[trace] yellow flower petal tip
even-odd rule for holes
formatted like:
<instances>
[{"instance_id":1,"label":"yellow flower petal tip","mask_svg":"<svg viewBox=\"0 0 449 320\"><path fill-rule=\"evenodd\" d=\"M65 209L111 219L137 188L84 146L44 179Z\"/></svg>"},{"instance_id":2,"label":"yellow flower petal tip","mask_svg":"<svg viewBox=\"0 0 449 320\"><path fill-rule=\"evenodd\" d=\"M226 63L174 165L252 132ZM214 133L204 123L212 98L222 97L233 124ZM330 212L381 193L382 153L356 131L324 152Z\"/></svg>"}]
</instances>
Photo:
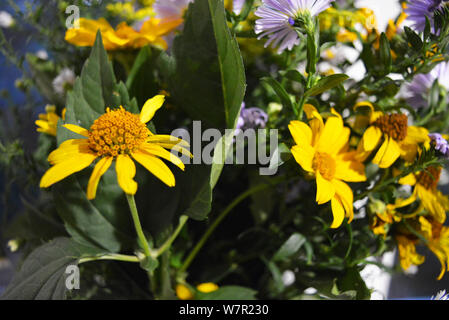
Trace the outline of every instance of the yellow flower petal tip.
<instances>
[{"instance_id":1,"label":"yellow flower petal tip","mask_svg":"<svg viewBox=\"0 0 449 320\"><path fill-rule=\"evenodd\" d=\"M162 106L165 100L165 96L163 95L158 95L154 97L148 100L147 100L142 109L140 115L140 120L142 123L146 123L152 119L157 110L159 110Z\"/></svg>"},{"instance_id":2,"label":"yellow flower petal tip","mask_svg":"<svg viewBox=\"0 0 449 320\"><path fill-rule=\"evenodd\" d=\"M193 293L190 290L187 286L182 284L178 284L175 289L178 299L183 300L192 300L194 297Z\"/></svg>"},{"instance_id":3,"label":"yellow flower petal tip","mask_svg":"<svg viewBox=\"0 0 449 320\"><path fill-rule=\"evenodd\" d=\"M219 289L219 287L217 284L210 282L208 283L204 283L197 285L197 290L204 293L208 293L213 292Z\"/></svg>"}]
</instances>

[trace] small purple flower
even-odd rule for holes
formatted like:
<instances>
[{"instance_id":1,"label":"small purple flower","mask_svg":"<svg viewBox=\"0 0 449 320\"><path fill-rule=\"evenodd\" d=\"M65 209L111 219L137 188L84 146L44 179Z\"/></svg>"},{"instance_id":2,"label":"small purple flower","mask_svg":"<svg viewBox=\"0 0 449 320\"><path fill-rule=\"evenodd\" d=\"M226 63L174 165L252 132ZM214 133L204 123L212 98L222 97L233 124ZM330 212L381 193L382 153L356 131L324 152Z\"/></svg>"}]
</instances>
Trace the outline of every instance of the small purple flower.
<instances>
[{"instance_id":1,"label":"small purple flower","mask_svg":"<svg viewBox=\"0 0 449 320\"><path fill-rule=\"evenodd\" d=\"M432 27L434 27L433 23L434 13L438 10L442 9L446 1L440 0L410 0L407 8L405 9L405 13L408 15L407 20L411 20L413 24L412 26L415 30L420 31L424 31L426 22L426 16L430 22Z\"/></svg>"},{"instance_id":2,"label":"small purple flower","mask_svg":"<svg viewBox=\"0 0 449 320\"><path fill-rule=\"evenodd\" d=\"M293 27L297 19L306 15L312 17L327 9L334 0L262 0L262 5L256 10L255 15L261 18L256 21L255 32L259 35L258 40L268 35L268 39L264 46L266 47L272 44L273 48L278 46L278 53L282 52L286 49L291 50L294 46L299 44L300 40L296 30Z\"/></svg>"},{"instance_id":3,"label":"small purple flower","mask_svg":"<svg viewBox=\"0 0 449 320\"><path fill-rule=\"evenodd\" d=\"M264 111L260 109L255 107L251 108L246 108L243 102L240 116L238 120L237 128L235 129L245 131L243 130L250 129L265 128L266 124L268 120L268 115Z\"/></svg>"},{"instance_id":4,"label":"small purple flower","mask_svg":"<svg viewBox=\"0 0 449 320\"><path fill-rule=\"evenodd\" d=\"M436 150L440 152L442 154L447 157L449 157L449 144L447 140L443 138L441 134L437 133L431 133L433 134L429 134L431 141L434 145Z\"/></svg>"},{"instance_id":5,"label":"small purple flower","mask_svg":"<svg viewBox=\"0 0 449 320\"><path fill-rule=\"evenodd\" d=\"M189 3L193 2L195 0L156 0L153 6L157 18L166 19L178 19L183 17L184 12L188 7Z\"/></svg>"},{"instance_id":6,"label":"small purple flower","mask_svg":"<svg viewBox=\"0 0 449 320\"><path fill-rule=\"evenodd\" d=\"M412 107L417 108L421 108L427 106L427 96L434 82L434 81L438 79L438 83L442 86L447 90L449 90L449 62L442 62L435 67L430 73L426 74L420 74L416 75L410 84L406 86L405 90L406 92L406 100Z\"/></svg>"},{"instance_id":7,"label":"small purple flower","mask_svg":"<svg viewBox=\"0 0 449 320\"><path fill-rule=\"evenodd\" d=\"M238 15L240 14L242 10L246 0L234 0L233 3L233 12Z\"/></svg>"}]
</instances>

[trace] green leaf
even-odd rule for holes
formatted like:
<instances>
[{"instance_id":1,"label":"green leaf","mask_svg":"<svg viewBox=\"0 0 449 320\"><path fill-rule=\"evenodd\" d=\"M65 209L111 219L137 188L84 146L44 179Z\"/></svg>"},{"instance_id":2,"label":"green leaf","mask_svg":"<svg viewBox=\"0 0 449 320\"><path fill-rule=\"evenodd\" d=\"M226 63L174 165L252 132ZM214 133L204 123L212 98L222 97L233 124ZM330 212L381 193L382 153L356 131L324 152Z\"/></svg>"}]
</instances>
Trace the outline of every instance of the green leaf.
<instances>
[{"instance_id":1,"label":"green leaf","mask_svg":"<svg viewBox=\"0 0 449 320\"><path fill-rule=\"evenodd\" d=\"M236 39L232 36L227 24L223 0L198 0L190 5L186 15L183 33L174 40L174 52L176 71L170 81L170 92L177 104L187 112L192 118L201 120L216 128L233 128L241 107L245 91L245 70Z\"/></svg>"},{"instance_id":2,"label":"green leaf","mask_svg":"<svg viewBox=\"0 0 449 320\"><path fill-rule=\"evenodd\" d=\"M84 245L93 246L103 248L111 252L119 252L122 248L130 248L132 240L127 234L130 234L130 225L128 221L128 213L125 206L120 206L113 202L119 197L123 197L123 193L119 188L117 184L114 172L110 170L103 176L102 185L99 187L97 198L93 201L89 201L77 178L73 176L69 177L58 183L53 188L54 199L58 213L64 221L67 232L72 236L74 240ZM105 189L109 189L108 193Z\"/></svg>"},{"instance_id":3,"label":"green leaf","mask_svg":"<svg viewBox=\"0 0 449 320\"><path fill-rule=\"evenodd\" d=\"M100 249L81 245L68 238L55 238L54 240L37 248L27 257L2 296L1 299L6 300L59 300L67 298L66 277L66 268L70 265L77 265L80 258L87 256L97 255L103 253Z\"/></svg>"},{"instance_id":4,"label":"green leaf","mask_svg":"<svg viewBox=\"0 0 449 320\"><path fill-rule=\"evenodd\" d=\"M237 286L224 286L213 292L209 293L205 293L199 292L195 295L195 300L256 300L256 296L257 292L251 289L243 287Z\"/></svg>"},{"instance_id":5,"label":"green leaf","mask_svg":"<svg viewBox=\"0 0 449 320\"><path fill-rule=\"evenodd\" d=\"M280 74L284 77L292 81L298 82L299 83L305 86L306 84L306 80L305 78L299 71L295 70L289 70L287 71L281 71Z\"/></svg>"},{"instance_id":6,"label":"green leaf","mask_svg":"<svg viewBox=\"0 0 449 320\"><path fill-rule=\"evenodd\" d=\"M319 95L320 94L341 84L341 83L345 81L350 77L344 74L334 74L321 79L318 82L315 86L305 92L305 94L307 97Z\"/></svg>"},{"instance_id":7,"label":"green leaf","mask_svg":"<svg viewBox=\"0 0 449 320\"><path fill-rule=\"evenodd\" d=\"M379 51L380 49L380 62L382 63L383 69L383 74L386 75L390 73L392 69L392 59L391 50L388 38L386 37L385 33L382 33L380 39L380 46Z\"/></svg>"},{"instance_id":8,"label":"green leaf","mask_svg":"<svg viewBox=\"0 0 449 320\"><path fill-rule=\"evenodd\" d=\"M159 265L159 264L158 260L151 257L145 257L140 263L140 267L145 270L149 272L153 272Z\"/></svg>"},{"instance_id":9,"label":"green leaf","mask_svg":"<svg viewBox=\"0 0 449 320\"><path fill-rule=\"evenodd\" d=\"M122 249L131 247L132 239L126 235L132 230L123 191L118 186L115 171L112 166L101 178L95 201L87 201L85 190L90 173L89 169L60 181L52 187L57 211L64 221L67 231L74 239L82 244L104 248L111 252L117 252ZM66 123L76 124L88 129L94 121L105 112L106 107L117 107L121 105L131 112L138 113L138 107L135 100L130 100L126 86L121 82L117 84L112 67L102 43L101 34L97 33L97 38L90 55L82 69L81 76L75 81L74 90L68 94L67 102ZM68 139L77 139L82 137L62 127L61 119L58 124L57 140L58 145Z\"/></svg>"},{"instance_id":10,"label":"green leaf","mask_svg":"<svg viewBox=\"0 0 449 320\"><path fill-rule=\"evenodd\" d=\"M359 300L364 299L369 299L371 295L371 291L367 288L365 283L363 279L361 278L360 273L356 268L351 268L346 270L345 274L337 280L338 290L343 293L356 292L354 298Z\"/></svg>"},{"instance_id":11,"label":"green leaf","mask_svg":"<svg viewBox=\"0 0 449 320\"><path fill-rule=\"evenodd\" d=\"M148 46L142 48L137 56L127 79L126 86L132 96L137 98L139 105L143 106L146 101L147 100L157 94L159 88L155 74L156 66L160 53L161 52Z\"/></svg>"},{"instance_id":12,"label":"green leaf","mask_svg":"<svg viewBox=\"0 0 449 320\"><path fill-rule=\"evenodd\" d=\"M275 261L280 261L288 259L290 257L299 251L299 250L306 241L306 238L302 235L298 233L293 233L289 238L280 248L275 254L273 257L274 262Z\"/></svg>"},{"instance_id":13,"label":"green leaf","mask_svg":"<svg viewBox=\"0 0 449 320\"><path fill-rule=\"evenodd\" d=\"M269 77L266 77L261 79L261 81L265 82L274 90L276 94L280 99L284 107L288 108L289 109L294 110L293 104L291 99L288 93L287 92L278 81L273 78Z\"/></svg>"},{"instance_id":14,"label":"green leaf","mask_svg":"<svg viewBox=\"0 0 449 320\"><path fill-rule=\"evenodd\" d=\"M408 27L406 25L404 28L405 34L409 43L411 44L413 49L418 52L423 48L423 42L418 34Z\"/></svg>"}]
</instances>

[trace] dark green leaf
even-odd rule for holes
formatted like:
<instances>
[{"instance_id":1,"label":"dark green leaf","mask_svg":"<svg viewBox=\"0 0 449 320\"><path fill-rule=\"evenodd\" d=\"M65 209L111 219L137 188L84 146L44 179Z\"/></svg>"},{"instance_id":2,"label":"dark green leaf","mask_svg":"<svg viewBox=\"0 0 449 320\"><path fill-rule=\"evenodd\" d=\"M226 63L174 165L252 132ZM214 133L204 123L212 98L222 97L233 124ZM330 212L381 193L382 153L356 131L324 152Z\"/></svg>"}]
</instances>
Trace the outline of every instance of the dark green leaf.
<instances>
[{"instance_id":1,"label":"dark green leaf","mask_svg":"<svg viewBox=\"0 0 449 320\"><path fill-rule=\"evenodd\" d=\"M275 254L273 257L274 262L275 261L279 261L284 260L290 257L299 251L299 250L306 241L306 238L302 235L298 233L293 233L289 238L280 248Z\"/></svg>"},{"instance_id":2,"label":"dark green leaf","mask_svg":"<svg viewBox=\"0 0 449 320\"><path fill-rule=\"evenodd\" d=\"M209 293L204 293L198 292L195 297L198 300L256 300L255 296L256 296L257 292L251 289L243 287L237 286L224 286L213 292Z\"/></svg>"},{"instance_id":3,"label":"dark green leaf","mask_svg":"<svg viewBox=\"0 0 449 320\"><path fill-rule=\"evenodd\" d=\"M412 47L415 51L419 51L421 50L423 46L423 42L418 34L408 27L406 26L405 25L404 30L408 41L412 46Z\"/></svg>"},{"instance_id":4,"label":"dark green leaf","mask_svg":"<svg viewBox=\"0 0 449 320\"><path fill-rule=\"evenodd\" d=\"M227 24L223 0L198 0L190 5L186 15L184 30L182 34L175 39L173 49L176 60L176 72L170 80L170 92L175 100L192 118L201 120L216 128L233 128L241 107L245 91L245 70L236 39L232 36Z\"/></svg>"},{"instance_id":5,"label":"dark green leaf","mask_svg":"<svg viewBox=\"0 0 449 320\"><path fill-rule=\"evenodd\" d=\"M35 249L26 259L17 274L16 274L1 298L7 300L58 300L65 299L67 295L66 280L66 268L70 265L77 265L80 258L87 256L97 255L103 253L100 249L80 245L72 240L67 238L55 238L54 240Z\"/></svg>"},{"instance_id":6,"label":"dark green leaf","mask_svg":"<svg viewBox=\"0 0 449 320\"><path fill-rule=\"evenodd\" d=\"M380 49L379 47L380 53L380 62L382 63L384 76L390 73L392 69L392 59L391 50L388 38L386 37L385 33L382 33L380 39Z\"/></svg>"},{"instance_id":7,"label":"dark green leaf","mask_svg":"<svg viewBox=\"0 0 449 320\"><path fill-rule=\"evenodd\" d=\"M318 82L315 86L308 90L305 94L307 97L311 96L315 96L320 94L324 92L337 86L348 79L350 77L344 74L335 74L326 77L318 81Z\"/></svg>"},{"instance_id":8,"label":"dark green leaf","mask_svg":"<svg viewBox=\"0 0 449 320\"><path fill-rule=\"evenodd\" d=\"M278 81L273 78L269 77L266 77L261 79L262 81L267 83L275 92L277 96L278 96L285 108L292 110L294 109L292 101L288 93L287 92Z\"/></svg>"}]
</instances>

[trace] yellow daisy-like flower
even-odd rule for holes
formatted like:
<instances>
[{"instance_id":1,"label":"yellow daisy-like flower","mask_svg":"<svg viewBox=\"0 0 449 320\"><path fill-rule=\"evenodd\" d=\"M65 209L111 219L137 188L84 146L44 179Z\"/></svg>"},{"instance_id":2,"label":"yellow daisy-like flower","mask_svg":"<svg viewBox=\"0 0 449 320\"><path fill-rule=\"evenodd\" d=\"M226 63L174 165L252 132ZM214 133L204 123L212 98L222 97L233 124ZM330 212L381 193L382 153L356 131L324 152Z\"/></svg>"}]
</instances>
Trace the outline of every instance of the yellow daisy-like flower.
<instances>
[{"instance_id":1,"label":"yellow daisy-like flower","mask_svg":"<svg viewBox=\"0 0 449 320\"><path fill-rule=\"evenodd\" d=\"M430 250L435 254L439 261L441 265L441 270L439 276L436 278L439 280L443 277L449 266L449 227L445 226L431 218L427 219L423 216L419 217L419 221L421 225L421 231L423 235L427 240L427 245Z\"/></svg>"},{"instance_id":2,"label":"yellow daisy-like flower","mask_svg":"<svg viewBox=\"0 0 449 320\"><path fill-rule=\"evenodd\" d=\"M106 50L110 51L114 50L133 49L140 48L149 44L161 47L166 50L168 44L162 37L176 28L182 23L182 19L164 21L156 18L152 18L144 22L140 31L136 31L125 22L120 23L115 30L112 27L103 17L97 20L92 20L81 18L78 21L80 27L68 29L65 36L65 40L70 43L79 46L93 46L99 29L102 35L103 44Z\"/></svg>"},{"instance_id":3,"label":"yellow daisy-like flower","mask_svg":"<svg viewBox=\"0 0 449 320\"><path fill-rule=\"evenodd\" d=\"M412 195L406 199L397 199L396 208L405 207L418 200L420 200L420 204L413 214L417 214L424 209L431 214L434 219L440 223L444 223L446 219L446 211L449 210L449 201L448 197L442 194L437 188L441 172L442 167L429 167L424 171L411 174L399 180L399 184L414 186Z\"/></svg>"},{"instance_id":4,"label":"yellow daisy-like flower","mask_svg":"<svg viewBox=\"0 0 449 320\"><path fill-rule=\"evenodd\" d=\"M338 228L342 223L345 216L349 218L350 223L353 217L353 193L350 187L343 181L352 182L360 182L366 180L364 169L364 165L356 159L356 152L349 150L349 143L350 129L344 126L341 116L332 109L333 116L329 117L325 125L321 116L312 105L305 105L304 109L309 120L309 125L300 121L292 121L289 125L289 129L296 143L291 150L295 159L302 168L316 178L317 188L316 200L318 204L323 204L330 201L334 219L331 228Z\"/></svg>"},{"instance_id":5,"label":"yellow daisy-like flower","mask_svg":"<svg viewBox=\"0 0 449 320\"><path fill-rule=\"evenodd\" d=\"M147 128L146 123L151 120L157 110L163 105L165 97L159 94L146 102L141 111L140 115L132 114L121 107L115 110L107 109L106 113L95 120L89 130L72 124L65 124L64 127L85 137L81 139L73 139L65 141L54 151L49 155L48 160L53 166L43 175L40 184L40 188L46 188L74 173L83 170L98 159L88 183L87 192L87 199L94 199L100 178L108 169L114 160L118 183L125 193L132 195L136 193L138 185L134 179L136 169L133 159L139 163L163 182L170 187L175 186L175 179L173 174L161 158L171 162L184 171L185 166L181 160L165 149L171 149L193 157L185 148L189 146L187 142L169 135L155 135Z\"/></svg>"},{"instance_id":6,"label":"yellow daisy-like flower","mask_svg":"<svg viewBox=\"0 0 449 320\"><path fill-rule=\"evenodd\" d=\"M35 123L36 124L38 128L36 129L38 133L39 132L45 133L49 135L56 136L57 126L58 121L61 117L56 113L56 107L53 105L47 105L45 108L46 113L44 114L39 114L39 120L36 120ZM62 112L62 118L64 121L65 115L65 113L66 109L64 108Z\"/></svg>"},{"instance_id":7,"label":"yellow daisy-like flower","mask_svg":"<svg viewBox=\"0 0 449 320\"><path fill-rule=\"evenodd\" d=\"M400 222L401 218L397 213L396 215L395 206L391 204L386 204L379 200L373 199L369 205L370 211L374 214L371 219L370 227L374 234L381 235L385 238L387 234L389 226L396 222Z\"/></svg>"},{"instance_id":8,"label":"yellow daisy-like flower","mask_svg":"<svg viewBox=\"0 0 449 320\"><path fill-rule=\"evenodd\" d=\"M365 132L358 146L359 159L363 161L381 145L376 154L372 162L376 164L381 168L389 168L399 157L403 158L406 162L413 162L419 150L419 145L422 144L428 146L430 142L427 129L421 127L411 126L408 125L408 117L404 114L385 114L379 111L374 111L373 105L369 102L362 102L355 105L355 109L364 106L370 107L370 113L367 118L369 125Z\"/></svg>"},{"instance_id":9,"label":"yellow daisy-like flower","mask_svg":"<svg viewBox=\"0 0 449 320\"><path fill-rule=\"evenodd\" d=\"M399 234L395 236L398 247L399 258L400 264L403 270L409 269L412 265L416 265L416 266L421 264L425 262L425 257L421 255L416 252L416 245L419 241L418 237L411 235L407 235Z\"/></svg>"}]
</instances>

